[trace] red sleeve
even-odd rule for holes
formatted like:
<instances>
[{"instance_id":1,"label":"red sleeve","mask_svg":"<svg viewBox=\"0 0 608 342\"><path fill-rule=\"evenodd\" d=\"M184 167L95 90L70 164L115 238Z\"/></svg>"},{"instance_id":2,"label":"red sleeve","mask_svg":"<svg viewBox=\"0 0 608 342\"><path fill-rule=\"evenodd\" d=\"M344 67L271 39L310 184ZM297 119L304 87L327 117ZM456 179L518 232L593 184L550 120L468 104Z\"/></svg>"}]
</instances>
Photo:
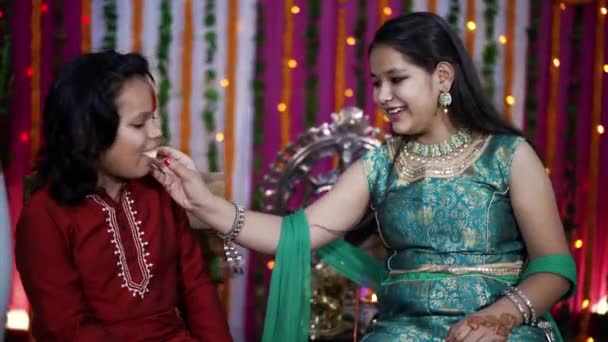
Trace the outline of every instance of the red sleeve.
<instances>
[{"instance_id":1,"label":"red sleeve","mask_svg":"<svg viewBox=\"0 0 608 342\"><path fill-rule=\"evenodd\" d=\"M227 322L226 315L218 296L217 289L204 260L199 245L191 231L185 211L173 203L175 209L176 225L178 233L179 252L178 271L178 284L181 306L185 311L183 315L188 325L191 335L201 341L210 341L217 342L232 341Z\"/></svg>"},{"instance_id":2,"label":"red sleeve","mask_svg":"<svg viewBox=\"0 0 608 342\"><path fill-rule=\"evenodd\" d=\"M118 340L110 335L94 317L84 297L81 287L79 275L70 256L69 244L64 232L49 213L43 204L39 201L24 208L17 226L15 255L17 267L25 290L33 310L33 332L37 341L113 341Z\"/></svg>"}]
</instances>

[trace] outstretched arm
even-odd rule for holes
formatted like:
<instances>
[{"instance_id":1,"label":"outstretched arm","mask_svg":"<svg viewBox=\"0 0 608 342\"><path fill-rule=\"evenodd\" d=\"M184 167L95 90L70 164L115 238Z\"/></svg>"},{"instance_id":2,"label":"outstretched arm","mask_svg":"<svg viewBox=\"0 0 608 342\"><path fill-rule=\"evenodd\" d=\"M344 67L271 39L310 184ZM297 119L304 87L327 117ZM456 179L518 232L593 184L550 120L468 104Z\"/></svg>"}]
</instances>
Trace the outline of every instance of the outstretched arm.
<instances>
[{"instance_id":1,"label":"outstretched arm","mask_svg":"<svg viewBox=\"0 0 608 342\"><path fill-rule=\"evenodd\" d=\"M357 161L348 168L341 176L330 192L305 209L306 216L310 225L311 245L313 249L323 246L355 226L365 214L370 198L369 192L363 166L361 161ZM168 162L162 163L156 163L157 169L152 172L154 176L169 192L175 200L193 215L206 224L221 233L227 233L231 229L235 216L235 208L231 203L222 198L213 195L205 185L189 157L174 149L163 147L158 152L170 158ZM280 235L281 217L247 210L243 228L236 240L239 244L257 251L271 254L275 252Z\"/></svg>"}]
</instances>

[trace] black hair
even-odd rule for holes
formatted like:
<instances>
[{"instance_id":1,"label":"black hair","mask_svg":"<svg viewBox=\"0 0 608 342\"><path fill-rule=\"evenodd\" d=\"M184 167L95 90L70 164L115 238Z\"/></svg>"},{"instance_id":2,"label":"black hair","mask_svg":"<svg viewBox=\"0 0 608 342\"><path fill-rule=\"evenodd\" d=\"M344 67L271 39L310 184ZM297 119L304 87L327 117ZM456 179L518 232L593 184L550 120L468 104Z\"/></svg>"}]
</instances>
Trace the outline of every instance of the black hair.
<instances>
[{"instance_id":1,"label":"black hair","mask_svg":"<svg viewBox=\"0 0 608 342\"><path fill-rule=\"evenodd\" d=\"M141 55L134 53L123 54L115 51L105 51L86 54L77 57L63 66L54 80L45 101L43 123L43 144L36 167L37 174L34 184L35 189L48 184L52 198L61 204L72 205L81 202L85 196L94 192L97 184L97 160L101 153L108 149L115 140L120 120L116 101L126 81L138 77L153 80L147 60Z\"/></svg>"},{"instance_id":2,"label":"black hair","mask_svg":"<svg viewBox=\"0 0 608 342\"><path fill-rule=\"evenodd\" d=\"M376 46L387 46L400 52L407 61L422 68L431 74L440 62L450 63L454 69L454 79L450 92L453 100L450 106L450 119L459 127L463 127L482 134L507 134L523 136L523 133L504 119L495 108L483 89L473 62L460 39L445 20L439 16L432 13L422 12L416 12L395 17L387 21L378 29L368 50L370 53ZM386 196L396 160L401 152L405 147L408 137L400 140L399 146L392 160L383 200Z\"/></svg>"}]
</instances>

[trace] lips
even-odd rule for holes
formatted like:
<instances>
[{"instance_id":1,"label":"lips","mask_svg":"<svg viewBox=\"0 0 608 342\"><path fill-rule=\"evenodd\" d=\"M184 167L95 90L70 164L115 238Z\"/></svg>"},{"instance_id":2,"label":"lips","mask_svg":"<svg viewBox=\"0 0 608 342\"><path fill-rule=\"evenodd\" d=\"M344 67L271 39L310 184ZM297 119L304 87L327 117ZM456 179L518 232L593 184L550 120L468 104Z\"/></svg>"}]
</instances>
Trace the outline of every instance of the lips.
<instances>
[{"instance_id":1,"label":"lips","mask_svg":"<svg viewBox=\"0 0 608 342\"><path fill-rule=\"evenodd\" d=\"M384 109L386 113L390 116L398 115L399 114L408 108L406 107L408 106L401 106L399 107L394 107L386 108Z\"/></svg>"}]
</instances>

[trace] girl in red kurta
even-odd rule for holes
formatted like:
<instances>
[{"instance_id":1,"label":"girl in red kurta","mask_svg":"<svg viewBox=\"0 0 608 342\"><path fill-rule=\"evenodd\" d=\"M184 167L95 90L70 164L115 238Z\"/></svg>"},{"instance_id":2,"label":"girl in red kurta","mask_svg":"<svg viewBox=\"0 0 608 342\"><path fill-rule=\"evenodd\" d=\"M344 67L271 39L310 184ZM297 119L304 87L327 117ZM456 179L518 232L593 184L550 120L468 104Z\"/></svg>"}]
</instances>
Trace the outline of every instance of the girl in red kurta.
<instances>
[{"instance_id":1,"label":"girl in red kurta","mask_svg":"<svg viewBox=\"0 0 608 342\"><path fill-rule=\"evenodd\" d=\"M161 133L154 114L156 107L147 61L139 55L104 52L81 56L66 65L54 82L46 101L43 135L45 143L38 166L38 187L23 210L17 227L16 260L23 284L33 309L33 331L37 341L231 341L226 319L213 282L202 258L201 251L190 230L186 214L149 175L153 161L148 155L160 145Z\"/></svg>"}]
</instances>

